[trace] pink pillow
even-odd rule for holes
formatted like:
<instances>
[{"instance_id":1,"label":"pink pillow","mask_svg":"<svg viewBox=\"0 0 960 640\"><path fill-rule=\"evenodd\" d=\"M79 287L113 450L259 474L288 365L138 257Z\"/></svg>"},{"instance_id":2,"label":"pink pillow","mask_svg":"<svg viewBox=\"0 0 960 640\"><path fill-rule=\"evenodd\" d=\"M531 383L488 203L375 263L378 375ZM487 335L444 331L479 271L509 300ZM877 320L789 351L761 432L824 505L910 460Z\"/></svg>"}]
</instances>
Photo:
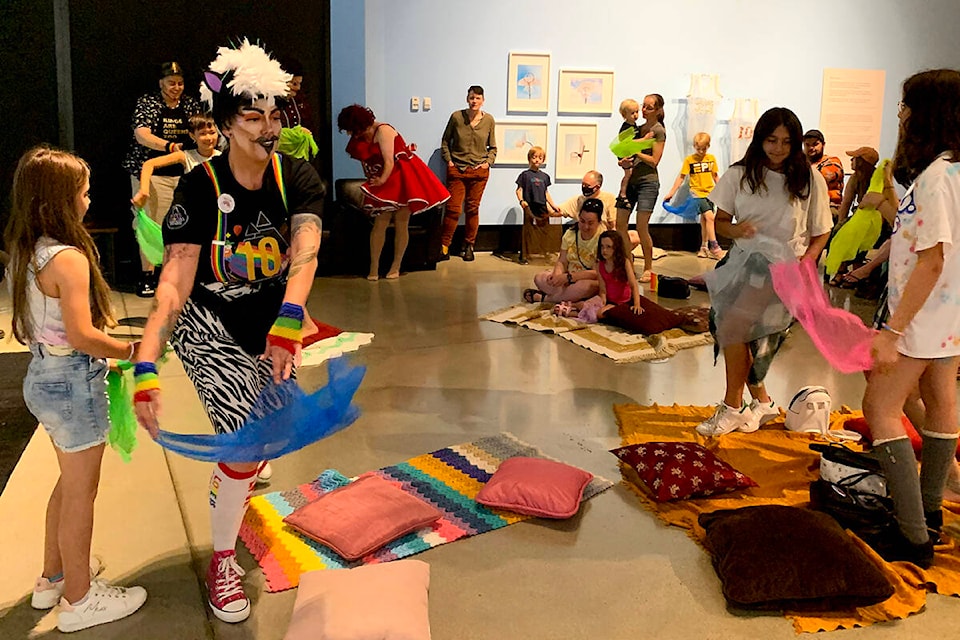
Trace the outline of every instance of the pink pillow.
<instances>
[{"instance_id":1,"label":"pink pillow","mask_svg":"<svg viewBox=\"0 0 960 640\"><path fill-rule=\"evenodd\" d=\"M497 471L479 492L475 500L483 505L528 515L558 519L569 518L578 512L584 489L593 478L592 474L575 467L543 458L513 457L502 462Z\"/></svg>"},{"instance_id":2,"label":"pink pillow","mask_svg":"<svg viewBox=\"0 0 960 640\"><path fill-rule=\"evenodd\" d=\"M285 518L284 522L302 534L327 546L347 560L357 560L373 552L389 542L433 523L442 515L438 509L375 475L364 475L348 485L335 490L300 508Z\"/></svg>"},{"instance_id":3,"label":"pink pillow","mask_svg":"<svg viewBox=\"0 0 960 640\"><path fill-rule=\"evenodd\" d=\"M352 569L321 570L304 573L301 577L291 622L284 640L366 640L373 638L388 640L431 640L428 610L429 564L417 560L400 560L386 563L367 565Z\"/></svg>"}]
</instances>

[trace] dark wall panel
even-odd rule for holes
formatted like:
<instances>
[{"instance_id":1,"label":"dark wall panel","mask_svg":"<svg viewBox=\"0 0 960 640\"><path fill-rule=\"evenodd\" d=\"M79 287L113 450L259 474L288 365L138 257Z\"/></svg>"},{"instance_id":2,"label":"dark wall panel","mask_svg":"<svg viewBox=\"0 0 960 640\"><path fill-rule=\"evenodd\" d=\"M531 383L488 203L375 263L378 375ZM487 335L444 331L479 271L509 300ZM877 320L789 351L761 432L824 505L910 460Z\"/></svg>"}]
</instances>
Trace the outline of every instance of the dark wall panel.
<instances>
[{"instance_id":1,"label":"dark wall panel","mask_svg":"<svg viewBox=\"0 0 960 640\"><path fill-rule=\"evenodd\" d=\"M58 143L57 84L55 61L53 3L34 0L3 0L0 4L0 99L8 116L0 141L0 222L5 223L10 201L9 195L16 162L25 150L41 142Z\"/></svg>"}]
</instances>

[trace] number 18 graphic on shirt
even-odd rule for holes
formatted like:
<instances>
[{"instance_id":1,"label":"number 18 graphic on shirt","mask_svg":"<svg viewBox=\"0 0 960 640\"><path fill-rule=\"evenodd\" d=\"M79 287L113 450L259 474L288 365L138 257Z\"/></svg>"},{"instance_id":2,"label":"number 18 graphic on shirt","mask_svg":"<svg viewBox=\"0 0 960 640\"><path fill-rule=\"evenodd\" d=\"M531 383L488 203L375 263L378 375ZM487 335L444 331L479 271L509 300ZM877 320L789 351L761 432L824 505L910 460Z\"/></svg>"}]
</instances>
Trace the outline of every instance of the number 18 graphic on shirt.
<instances>
[{"instance_id":1,"label":"number 18 graphic on shirt","mask_svg":"<svg viewBox=\"0 0 960 640\"><path fill-rule=\"evenodd\" d=\"M270 279L281 274L286 265L287 244L282 235L265 214L261 212L256 222L249 225L242 237L227 254L227 268L231 276L249 282L255 282Z\"/></svg>"}]
</instances>

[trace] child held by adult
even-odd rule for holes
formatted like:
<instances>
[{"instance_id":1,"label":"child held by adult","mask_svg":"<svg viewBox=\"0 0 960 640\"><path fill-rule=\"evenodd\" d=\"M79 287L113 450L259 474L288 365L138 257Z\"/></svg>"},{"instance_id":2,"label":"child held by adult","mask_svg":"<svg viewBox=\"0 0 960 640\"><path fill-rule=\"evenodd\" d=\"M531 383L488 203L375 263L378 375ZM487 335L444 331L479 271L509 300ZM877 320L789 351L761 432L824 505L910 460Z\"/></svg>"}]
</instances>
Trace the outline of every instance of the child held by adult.
<instances>
[{"instance_id":1,"label":"child held by adult","mask_svg":"<svg viewBox=\"0 0 960 640\"><path fill-rule=\"evenodd\" d=\"M631 132L634 139L639 138L639 129L636 124L640 113L640 107L636 100L628 98L622 101L619 107L619 112L623 118L623 122L619 130L619 136L625 136L625 132ZM618 193L619 202L618 206L626 206L626 192L632 173L632 165L623 167L623 176Z\"/></svg>"},{"instance_id":2,"label":"child held by adult","mask_svg":"<svg viewBox=\"0 0 960 640\"><path fill-rule=\"evenodd\" d=\"M637 211L636 229L643 252L643 272L639 279L640 283L650 283L652 276L653 241L649 231L649 221L658 198L660 182L657 168L662 157L666 140L666 132L664 126L664 100L660 94L647 94L640 108L643 121L637 131L636 138L653 140L652 147L634 155L620 160L618 164L625 169L630 168L631 172L628 178L624 197L618 198L616 227L627 251L632 250L632 245L629 233L629 218L635 206Z\"/></svg>"},{"instance_id":3,"label":"child held by adult","mask_svg":"<svg viewBox=\"0 0 960 640\"><path fill-rule=\"evenodd\" d=\"M766 111L757 122L753 138L742 160L734 164L719 180L711 195L717 207L716 230L720 234L734 239L734 245L715 270L705 275L711 298L713 327L716 343L724 355L726 391L713 416L699 425L696 430L704 436L718 436L735 431L752 432L779 413L764 385L764 378L792 320L773 288L770 273L771 263L800 258L817 260L827 241L832 223L826 184L822 176L810 166L802 147L802 128L796 115L787 108L778 107ZM753 400L748 406L742 401L745 383Z\"/></svg>"},{"instance_id":4,"label":"child held by adult","mask_svg":"<svg viewBox=\"0 0 960 640\"><path fill-rule=\"evenodd\" d=\"M33 356L23 383L25 404L51 437L61 472L47 505L42 575L36 581L30 604L37 609L51 609L59 603L58 627L61 632L71 632L121 619L137 611L146 600L146 591L140 587L121 588L91 579L90 552L95 501L109 421L106 394L107 358L134 359L139 345L118 340L105 333L103 328L114 325L110 303L110 291L99 270L97 250L82 221L89 206L89 166L75 155L45 147L36 147L22 155L14 176L12 212L4 236L11 255L8 268L13 302L13 332L18 341L28 346Z\"/></svg>"},{"instance_id":5,"label":"child held by adult","mask_svg":"<svg viewBox=\"0 0 960 640\"><path fill-rule=\"evenodd\" d=\"M545 152L543 148L534 145L528 152L528 168L519 175L516 181L517 186L516 195L524 212L520 264L527 264L531 253L545 254L559 249L561 226L556 226L555 239L556 248L551 246L550 217L559 216L559 211L548 191L551 181L550 176L539 169L545 161Z\"/></svg>"}]
</instances>

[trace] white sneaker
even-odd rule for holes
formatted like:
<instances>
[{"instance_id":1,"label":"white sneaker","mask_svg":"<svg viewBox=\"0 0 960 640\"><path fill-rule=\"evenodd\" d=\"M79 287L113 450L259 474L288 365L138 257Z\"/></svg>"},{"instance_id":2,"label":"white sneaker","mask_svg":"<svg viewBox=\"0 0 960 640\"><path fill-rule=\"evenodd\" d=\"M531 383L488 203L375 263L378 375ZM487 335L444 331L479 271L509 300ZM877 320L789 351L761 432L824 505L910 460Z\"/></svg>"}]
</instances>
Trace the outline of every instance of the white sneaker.
<instances>
[{"instance_id":1,"label":"white sneaker","mask_svg":"<svg viewBox=\"0 0 960 640\"><path fill-rule=\"evenodd\" d=\"M750 430L742 429L740 430L750 432L758 430L762 426L779 416L780 413L773 400L767 403L760 403L757 399L753 399L748 407L751 414Z\"/></svg>"},{"instance_id":2,"label":"white sneaker","mask_svg":"<svg viewBox=\"0 0 960 640\"><path fill-rule=\"evenodd\" d=\"M695 431L704 436L715 437L739 430L744 430L750 426L750 414L746 405L742 403L740 408L731 407L721 402L712 416L697 426Z\"/></svg>"},{"instance_id":3,"label":"white sneaker","mask_svg":"<svg viewBox=\"0 0 960 640\"><path fill-rule=\"evenodd\" d=\"M31 605L34 609L43 610L51 609L58 604L62 595L64 587L64 581L62 578L56 582L52 582L44 576L37 578L31 599ZM101 559L97 556L91 557L90 572L90 579L93 580L103 571L104 565Z\"/></svg>"},{"instance_id":4,"label":"white sneaker","mask_svg":"<svg viewBox=\"0 0 960 640\"><path fill-rule=\"evenodd\" d=\"M258 472L256 483L259 484L264 484L268 483L271 479L273 474L273 470L270 462L265 462Z\"/></svg>"},{"instance_id":5,"label":"white sneaker","mask_svg":"<svg viewBox=\"0 0 960 640\"><path fill-rule=\"evenodd\" d=\"M147 592L141 587L137 586L126 588L111 585L98 581L93 581L85 600L80 604L70 605L65 598L61 598L58 616L58 629L64 633L77 631L94 626L119 620L136 612L146 602Z\"/></svg>"},{"instance_id":6,"label":"white sneaker","mask_svg":"<svg viewBox=\"0 0 960 640\"><path fill-rule=\"evenodd\" d=\"M706 245L702 245L704 246L701 246L697 254L698 259L699 258L705 258L709 257L708 251L708 247Z\"/></svg>"}]
</instances>

